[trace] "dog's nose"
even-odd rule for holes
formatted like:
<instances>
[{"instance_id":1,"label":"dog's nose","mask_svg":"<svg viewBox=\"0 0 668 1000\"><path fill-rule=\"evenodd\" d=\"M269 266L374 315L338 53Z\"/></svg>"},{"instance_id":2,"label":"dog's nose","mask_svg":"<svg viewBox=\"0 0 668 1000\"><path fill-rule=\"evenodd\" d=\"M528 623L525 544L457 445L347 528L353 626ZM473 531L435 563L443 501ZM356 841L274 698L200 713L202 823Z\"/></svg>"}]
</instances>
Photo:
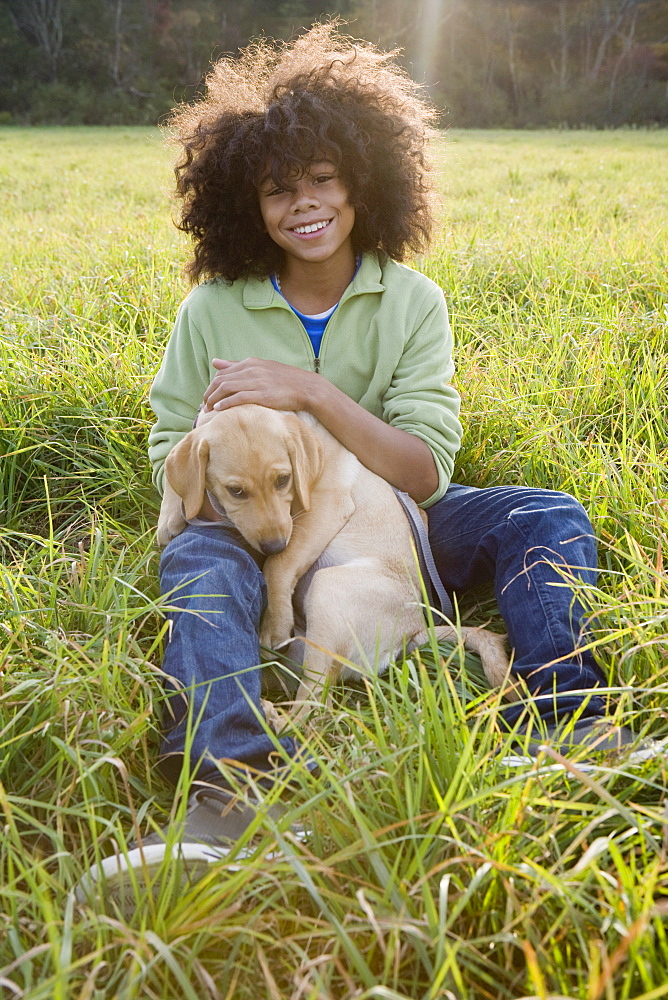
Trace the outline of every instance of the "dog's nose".
<instances>
[{"instance_id":1,"label":"dog's nose","mask_svg":"<svg viewBox=\"0 0 668 1000\"><path fill-rule=\"evenodd\" d=\"M275 539L269 540L260 544L260 549L263 554L268 555L278 554L286 548L287 544L287 540L284 538Z\"/></svg>"}]
</instances>

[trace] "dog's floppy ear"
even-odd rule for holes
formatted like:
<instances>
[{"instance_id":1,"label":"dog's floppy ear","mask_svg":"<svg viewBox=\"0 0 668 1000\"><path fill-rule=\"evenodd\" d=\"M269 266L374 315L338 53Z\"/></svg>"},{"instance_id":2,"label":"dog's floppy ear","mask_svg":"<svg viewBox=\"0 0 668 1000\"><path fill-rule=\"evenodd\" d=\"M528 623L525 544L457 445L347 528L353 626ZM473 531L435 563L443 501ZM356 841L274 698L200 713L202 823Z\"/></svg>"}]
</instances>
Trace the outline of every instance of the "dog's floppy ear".
<instances>
[{"instance_id":1,"label":"dog's floppy ear","mask_svg":"<svg viewBox=\"0 0 668 1000\"><path fill-rule=\"evenodd\" d=\"M209 444L208 439L192 430L170 450L165 463L165 473L170 484L174 490L183 500L185 517L189 519L195 517L201 509L204 498L206 469L209 458Z\"/></svg>"},{"instance_id":2,"label":"dog's floppy ear","mask_svg":"<svg viewBox=\"0 0 668 1000\"><path fill-rule=\"evenodd\" d=\"M286 419L287 432L286 443L291 464L296 495L304 510L309 510L311 504L310 495L313 487L320 477L323 465L323 447L315 432L303 421L296 417L289 415Z\"/></svg>"}]
</instances>

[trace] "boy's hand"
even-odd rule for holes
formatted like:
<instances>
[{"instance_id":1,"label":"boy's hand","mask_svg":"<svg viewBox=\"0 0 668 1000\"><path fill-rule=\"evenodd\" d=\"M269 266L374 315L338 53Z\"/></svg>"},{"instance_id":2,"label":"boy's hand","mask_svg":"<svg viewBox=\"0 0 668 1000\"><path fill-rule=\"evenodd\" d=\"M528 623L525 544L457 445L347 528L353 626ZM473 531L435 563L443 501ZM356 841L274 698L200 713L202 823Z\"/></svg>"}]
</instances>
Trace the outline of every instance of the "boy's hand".
<instances>
[{"instance_id":1,"label":"boy's hand","mask_svg":"<svg viewBox=\"0 0 668 1000\"><path fill-rule=\"evenodd\" d=\"M253 403L280 410L308 410L319 377L314 373L277 362L254 358L248 358L237 363L219 359L213 359L212 364L219 372L204 393L204 411L219 410L246 403Z\"/></svg>"}]
</instances>

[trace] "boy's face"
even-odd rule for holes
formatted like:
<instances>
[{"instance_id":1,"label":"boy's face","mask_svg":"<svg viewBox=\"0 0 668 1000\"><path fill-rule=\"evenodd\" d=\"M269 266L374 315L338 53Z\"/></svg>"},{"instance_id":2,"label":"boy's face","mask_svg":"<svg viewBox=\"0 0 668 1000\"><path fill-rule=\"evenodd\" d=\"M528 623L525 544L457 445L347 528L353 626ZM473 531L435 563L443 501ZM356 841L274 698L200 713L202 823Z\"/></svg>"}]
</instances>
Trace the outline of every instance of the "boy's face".
<instances>
[{"instance_id":1,"label":"boy's face","mask_svg":"<svg viewBox=\"0 0 668 1000\"><path fill-rule=\"evenodd\" d=\"M259 206L269 237L290 256L299 260L317 263L333 262L345 255L354 258L351 236L356 214L348 199L348 193L334 164L327 159L311 162L304 175L294 180L288 188L277 188L270 175L263 177L258 187Z\"/></svg>"}]
</instances>

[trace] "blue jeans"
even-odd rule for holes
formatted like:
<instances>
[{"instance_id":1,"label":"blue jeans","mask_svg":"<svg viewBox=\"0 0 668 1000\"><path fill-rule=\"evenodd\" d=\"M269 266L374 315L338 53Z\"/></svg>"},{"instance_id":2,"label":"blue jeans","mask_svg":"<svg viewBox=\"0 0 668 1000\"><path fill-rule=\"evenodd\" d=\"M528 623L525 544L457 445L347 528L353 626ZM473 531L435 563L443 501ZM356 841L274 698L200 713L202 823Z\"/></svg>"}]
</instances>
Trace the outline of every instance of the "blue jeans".
<instances>
[{"instance_id":1,"label":"blue jeans","mask_svg":"<svg viewBox=\"0 0 668 1000\"><path fill-rule=\"evenodd\" d=\"M575 591L564 585L570 573L589 585L596 582L596 546L590 521L580 503L564 493L518 487L479 489L452 484L444 498L429 510L429 540L444 587L454 593L492 582L514 653L514 669L526 682L544 721L552 722L579 709L587 716L603 714L603 699L584 693L604 682L590 652L578 650L584 643L580 625L585 613ZM270 770L275 747L258 717L261 681L258 629L267 594L259 563L237 534L223 527L190 525L165 548L161 561L161 589L173 609L171 634L162 664L165 674L174 680L166 707L161 769L174 781L180 772L189 727L191 765L199 777L215 779L219 772L212 760L221 758L260 770ZM525 707L519 702L503 711L509 726L516 723ZM279 741L289 756L297 749L291 737Z\"/></svg>"},{"instance_id":2,"label":"blue jeans","mask_svg":"<svg viewBox=\"0 0 668 1000\"><path fill-rule=\"evenodd\" d=\"M498 487L482 489L452 484L444 498L429 510L429 541L443 585L451 592L459 592L493 582L497 603L508 632L509 642L514 651L513 669L525 682L534 699L534 708L548 725L579 710L586 717L603 715L605 708L602 697L582 694L606 682L590 651L581 649L588 641L581 628L588 615L578 595L578 586L569 587L568 580L594 586L597 579L597 548L592 526L583 507L570 494L522 487ZM516 724L525 709L520 701L504 709L503 716L510 727Z\"/></svg>"}]
</instances>

